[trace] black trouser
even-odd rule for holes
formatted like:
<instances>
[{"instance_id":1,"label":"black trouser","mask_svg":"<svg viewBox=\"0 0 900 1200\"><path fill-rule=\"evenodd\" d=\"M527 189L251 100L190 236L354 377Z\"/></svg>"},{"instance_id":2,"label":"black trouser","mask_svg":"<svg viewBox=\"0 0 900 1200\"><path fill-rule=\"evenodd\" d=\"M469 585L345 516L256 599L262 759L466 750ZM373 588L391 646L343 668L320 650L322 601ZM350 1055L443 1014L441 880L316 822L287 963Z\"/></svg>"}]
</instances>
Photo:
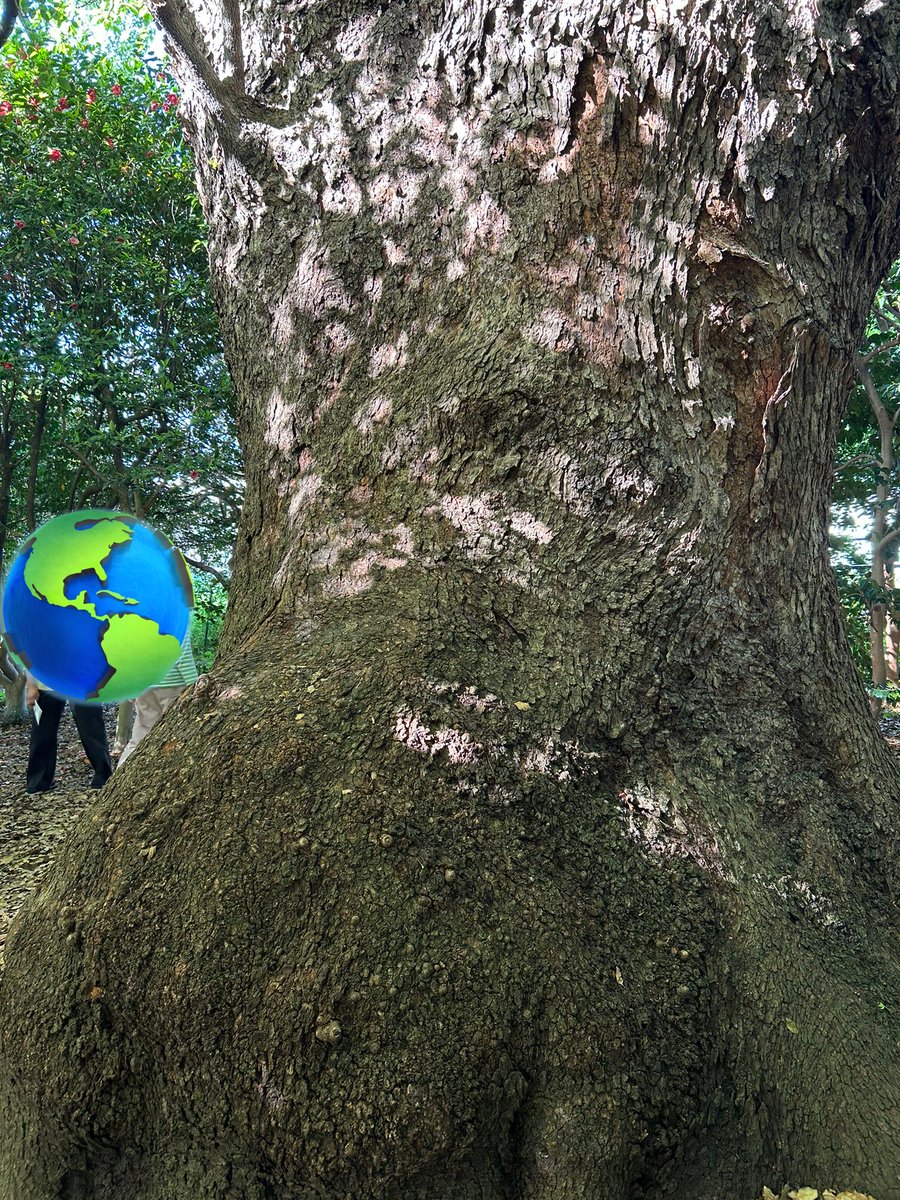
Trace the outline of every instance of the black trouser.
<instances>
[{"instance_id":1,"label":"black trouser","mask_svg":"<svg viewBox=\"0 0 900 1200\"><path fill-rule=\"evenodd\" d=\"M58 727L67 701L41 689L38 697L41 713L40 723L36 722L32 709L31 727L26 786L28 792L47 790L54 781L57 757ZM73 716L84 749L94 770L91 786L99 789L112 773L102 706L71 704Z\"/></svg>"}]
</instances>

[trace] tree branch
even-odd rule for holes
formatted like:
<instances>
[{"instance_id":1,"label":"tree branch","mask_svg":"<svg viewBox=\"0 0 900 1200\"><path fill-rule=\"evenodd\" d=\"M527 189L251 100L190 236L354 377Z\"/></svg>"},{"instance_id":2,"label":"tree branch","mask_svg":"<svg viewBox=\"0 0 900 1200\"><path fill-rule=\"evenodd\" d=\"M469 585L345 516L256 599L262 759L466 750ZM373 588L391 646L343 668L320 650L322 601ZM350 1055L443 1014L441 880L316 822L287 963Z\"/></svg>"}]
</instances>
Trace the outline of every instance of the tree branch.
<instances>
[{"instance_id":1,"label":"tree branch","mask_svg":"<svg viewBox=\"0 0 900 1200\"><path fill-rule=\"evenodd\" d=\"M864 364L866 364L876 357L900 346L900 335L868 352L867 354L858 356L858 361Z\"/></svg>"},{"instance_id":2,"label":"tree branch","mask_svg":"<svg viewBox=\"0 0 900 1200\"><path fill-rule=\"evenodd\" d=\"M215 578L226 591L230 588L230 579L217 569L206 563L188 556L184 555L185 560L189 566L208 574Z\"/></svg>"},{"instance_id":3,"label":"tree branch","mask_svg":"<svg viewBox=\"0 0 900 1200\"><path fill-rule=\"evenodd\" d=\"M840 464L836 465L833 473L835 477L855 466L862 464L877 465L879 460L873 455L857 455Z\"/></svg>"}]
</instances>

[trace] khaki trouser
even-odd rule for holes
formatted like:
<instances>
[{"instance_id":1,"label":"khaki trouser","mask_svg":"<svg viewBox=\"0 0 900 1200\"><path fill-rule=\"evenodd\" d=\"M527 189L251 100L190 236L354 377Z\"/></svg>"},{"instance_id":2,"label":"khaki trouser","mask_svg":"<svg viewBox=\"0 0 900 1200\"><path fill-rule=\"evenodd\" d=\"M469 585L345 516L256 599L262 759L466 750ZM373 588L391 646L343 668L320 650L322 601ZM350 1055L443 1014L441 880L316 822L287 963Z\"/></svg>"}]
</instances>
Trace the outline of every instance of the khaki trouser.
<instances>
[{"instance_id":1,"label":"khaki trouser","mask_svg":"<svg viewBox=\"0 0 900 1200\"><path fill-rule=\"evenodd\" d=\"M148 689L135 700L135 716L130 738L119 757L118 766L120 767L136 747L151 730L184 689L184 686L174 686L162 687L158 686Z\"/></svg>"}]
</instances>

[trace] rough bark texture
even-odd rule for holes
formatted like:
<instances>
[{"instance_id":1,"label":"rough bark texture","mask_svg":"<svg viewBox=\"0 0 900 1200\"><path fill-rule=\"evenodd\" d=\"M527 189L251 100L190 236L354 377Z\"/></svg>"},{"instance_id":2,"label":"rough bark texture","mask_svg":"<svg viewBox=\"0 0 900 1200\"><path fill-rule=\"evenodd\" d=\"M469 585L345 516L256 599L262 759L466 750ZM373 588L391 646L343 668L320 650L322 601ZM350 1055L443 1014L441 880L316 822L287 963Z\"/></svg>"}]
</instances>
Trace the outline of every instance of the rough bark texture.
<instances>
[{"instance_id":1,"label":"rough bark texture","mask_svg":"<svg viewBox=\"0 0 900 1200\"><path fill-rule=\"evenodd\" d=\"M239 404L249 483L226 631L216 670L178 703L107 788L10 938L1 994L0 1181L17 1200L357 1200L737 1200L789 1181L898 1199L897 778L852 672L824 547L833 441L867 304L898 246L898 3L671 3L219 4L171 0L160 14L173 42L210 230L212 267Z\"/></svg>"}]
</instances>

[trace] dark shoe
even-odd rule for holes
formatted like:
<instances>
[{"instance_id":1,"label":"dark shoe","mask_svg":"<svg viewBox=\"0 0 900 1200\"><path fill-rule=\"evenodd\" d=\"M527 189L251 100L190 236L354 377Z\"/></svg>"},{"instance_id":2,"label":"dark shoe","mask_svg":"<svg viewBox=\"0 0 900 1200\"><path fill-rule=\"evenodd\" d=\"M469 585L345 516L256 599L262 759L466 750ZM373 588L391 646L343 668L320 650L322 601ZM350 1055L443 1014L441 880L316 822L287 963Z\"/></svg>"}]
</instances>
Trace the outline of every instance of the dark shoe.
<instances>
[{"instance_id":1,"label":"dark shoe","mask_svg":"<svg viewBox=\"0 0 900 1200\"><path fill-rule=\"evenodd\" d=\"M37 794L41 794L47 791L55 790L58 785L54 782L46 786L32 787L26 787L26 793L32 795Z\"/></svg>"}]
</instances>

